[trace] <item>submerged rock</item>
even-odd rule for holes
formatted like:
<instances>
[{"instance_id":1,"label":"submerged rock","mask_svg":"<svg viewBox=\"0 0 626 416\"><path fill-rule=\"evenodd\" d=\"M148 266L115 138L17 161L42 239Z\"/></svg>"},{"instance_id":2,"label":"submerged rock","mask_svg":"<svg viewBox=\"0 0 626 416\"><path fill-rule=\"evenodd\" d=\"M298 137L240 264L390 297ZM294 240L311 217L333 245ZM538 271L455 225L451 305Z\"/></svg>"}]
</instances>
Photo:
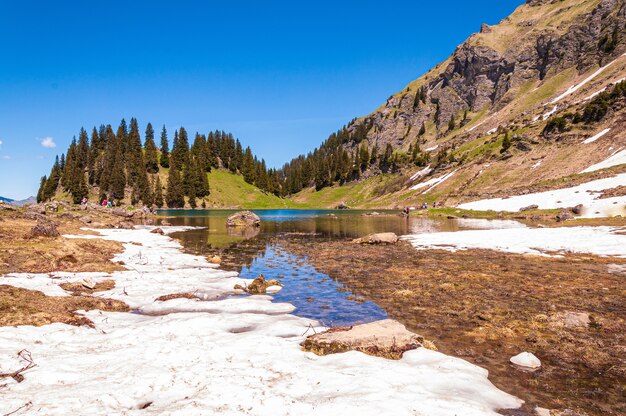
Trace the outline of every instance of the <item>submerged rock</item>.
<instances>
[{"instance_id":1,"label":"submerged rock","mask_svg":"<svg viewBox=\"0 0 626 416\"><path fill-rule=\"evenodd\" d=\"M244 292L250 294L256 294L275 293L279 291L284 285L277 280L271 280L267 281L261 273L259 276L253 280L250 284L245 287L238 284L234 286L234 290L238 293Z\"/></svg>"},{"instance_id":2,"label":"submerged rock","mask_svg":"<svg viewBox=\"0 0 626 416\"><path fill-rule=\"evenodd\" d=\"M398 236L394 233L389 232L383 233L372 234L365 237L360 238L353 240L354 243L363 244L394 244L398 242Z\"/></svg>"},{"instance_id":3,"label":"submerged rock","mask_svg":"<svg viewBox=\"0 0 626 416\"><path fill-rule=\"evenodd\" d=\"M529 352L523 352L519 354L510 358L510 362L521 367L535 370L541 368L541 363L539 359L533 354Z\"/></svg>"},{"instance_id":4,"label":"submerged rock","mask_svg":"<svg viewBox=\"0 0 626 416\"><path fill-rule=\"evenodd\" d=\"M318 355L325 355L350 351L359 351L371 355L394 359L400 359L405 351L424 346L424 338L407 330L405 326L397 321L390 319L387 319L345 328L332 328L324 332L310 336L301 344L304 350L313 352Z\"/></svg>"},{"instance_id":5,"label":"submerged rock","mask_svg":"<svg viewBox=\"0 0 626 416\"><path fill-rule=\"evenodd\" d=\"M250 226L255 227L260 227L260 218L254 213L250 211L242 211L231 215L227 219L227 227L248 227Z\"/></svg>"}]
</instances>

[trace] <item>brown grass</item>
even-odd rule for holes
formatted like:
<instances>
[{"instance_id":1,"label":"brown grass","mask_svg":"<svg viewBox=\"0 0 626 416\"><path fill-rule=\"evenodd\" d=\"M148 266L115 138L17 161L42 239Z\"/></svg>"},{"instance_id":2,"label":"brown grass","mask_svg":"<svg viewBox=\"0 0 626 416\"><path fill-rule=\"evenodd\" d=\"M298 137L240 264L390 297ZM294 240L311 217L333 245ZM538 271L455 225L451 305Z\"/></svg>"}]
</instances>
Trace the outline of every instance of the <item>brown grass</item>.
<instances>
[{"instance_id":1,"label":"brown grass","mask_svg":"<svg viewBox=\"0 0 626 416\"><path fill-rule=\"evenodd\" d=\"M63 323L76 326L88 325L93 328L93 322L86 317L75 314L75 310L92 310L97 309L105 311L125 312L130 309L124 302L110 299L86 296L47 296L39 291L29 290L6 285L0 285L0 326L8 326L27 325L40 326L53 323Z\"/></svg>"},{"instance_id":2,"label":"brown grass","mask_svg":"<svg viewBox=\"0 0 626 416\"><path fill-rule=\"evenodd\" d=\"M94 289L90 289L86 287L79 282L69 282L63 283L59 285L62 289L72 293L72 295L76 296L84 294L91 294L97 292L110 290L115 287L115 280L108 279L96 283Z\"/></svg>"}]
</instances>

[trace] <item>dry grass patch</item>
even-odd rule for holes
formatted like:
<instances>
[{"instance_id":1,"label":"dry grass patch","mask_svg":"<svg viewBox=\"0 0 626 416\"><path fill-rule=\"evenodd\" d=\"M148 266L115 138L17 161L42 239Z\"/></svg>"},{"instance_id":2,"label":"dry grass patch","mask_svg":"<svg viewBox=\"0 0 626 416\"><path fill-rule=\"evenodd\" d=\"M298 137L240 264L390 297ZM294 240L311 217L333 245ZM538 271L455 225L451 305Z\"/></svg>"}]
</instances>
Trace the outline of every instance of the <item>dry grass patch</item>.
<instances>
[{"instance_id":1,"label":"dry grass patch","mask_svg":"<svg viewBox=\"0 0 626 416\"><path fill-rule=\"evenodd\" d=\"M6 285L0 285L0 326L8 326L27 325L40 326L53 323L63 323L76 326L84 325L94 327L93 322L87 318L73 313L78 310L92 310L97 309L105 311L124 312L129 310L128 305L121 301L103 298L86 296L48 296L39 291L30 290Z\"/></svg>"}]
</instances>

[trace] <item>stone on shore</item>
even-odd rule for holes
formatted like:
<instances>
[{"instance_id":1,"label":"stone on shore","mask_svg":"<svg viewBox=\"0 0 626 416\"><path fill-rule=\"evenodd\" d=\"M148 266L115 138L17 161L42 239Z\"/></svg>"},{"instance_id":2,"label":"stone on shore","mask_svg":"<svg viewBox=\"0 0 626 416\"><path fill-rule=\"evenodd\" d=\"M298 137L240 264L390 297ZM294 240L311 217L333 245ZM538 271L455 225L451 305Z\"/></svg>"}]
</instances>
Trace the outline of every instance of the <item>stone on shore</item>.
<instances>
[{"instance_id":1,"label":"stone on shore","mask_svg":"<svg viewBox=\"0 0 626 416\"><path fill-rule=\"evenodd\" d=\"M60 234L55 223L49 220L38 220L37 224L31 229L31 237L56 237L60 236Z\"/></svg>"},{"instance_id":2,"label":"stone on shore","mask_svg":"<svg viewBox=\"0 0 626 416\"><path fill-rule=\"evenodd\" d=\"M238 293L244 292L250 294L263 294L268 293L268 288L270 293L275 293L279 291L283 286L283 284L276 280L266 280L262 274L259 274L259 276L253 280L250 284L245 287L238 284L234 286L234 290Z\"/></svg>"},{"instance_id":3,"label":"stone on shore","mask_svg":"<svg viewBox=\"0 0 626 416\"><path fill-rule=\"evenodd\" d=\"M407 330L405 326L397 321L390 319L386 319L365 324L344 328L332 328L324 332L310 336L301 344L304 350L312 352L318 355L325 355L350 351L359 351L370 355L394 359L400 359L405 351L415 349L424 345L424 338Z\"/></svg>"},{"instance_id":4,"label":"stone on shore","mask_svg":"<svg viewBox=\"0 0 626 416\"><path fill-rule=\"evenodd\" d=\"M398 236L394 233L389 232L383 233L372 234L365 237L360 238L353 240L354 243L363 244L396 244L398 241Z\"/></svg>"},{"instance_id":5,"label":"stone on shore","mask_svg":"<svg viewBox=\"0 0 626 416\"><path fill-rule=\"evenodd\" d=\"M209 259L210 264L211 263L216 264L221 264L221 258L219 256L215 255Z\"/></svg>"},{"instance_id":6,"label":"stone on shore","mask_svg":"<svg viewBox=\"0 0 626 416\"><path fill-rule=\"evenodd\" d=\"M539 359L533 354L529 352L523 352L519 354L510 358L510 362L518 366L526 368L535 370L541 368L541 363Z\"/></svg>"},{"instance_id":7,"label":"stone on shore","mask_svg":"<svg viewBox=\"0 0 626 416\"><path fill-rule=\"evenodd\" d=\"M260 218L254 213L250 211L243 211L233 214L227 218L227 227L260 227Z\"/></svg>"},{"instance_id":8,"label":"stone on shore","mask_svg":"<svg viewBox=\"0 0 626 416\"><path fill-rule=\"evenodd\" d=\"M160 235L164 235L164 231L160 228L156 228L149 232L151 233L160 234Z\"/></svg>"}]
</instances>

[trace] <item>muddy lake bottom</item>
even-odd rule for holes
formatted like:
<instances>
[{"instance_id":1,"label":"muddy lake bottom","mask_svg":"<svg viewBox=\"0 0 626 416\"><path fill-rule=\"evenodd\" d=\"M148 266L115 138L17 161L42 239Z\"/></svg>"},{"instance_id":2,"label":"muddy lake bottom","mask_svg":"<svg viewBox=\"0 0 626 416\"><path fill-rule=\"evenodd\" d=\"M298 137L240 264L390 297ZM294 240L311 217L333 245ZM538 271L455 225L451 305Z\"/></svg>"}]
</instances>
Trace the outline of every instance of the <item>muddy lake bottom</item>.
<instances>
[{"instance_id":1,"label":"muddy lake bottom","mask_svg":"<svg viewBox=\"0 0 626 416\"><path fill-rule=\"evenodd\" d=\"M189 251L209 256L218 254L222 259L222 268L239 272L242 277L252 279L262 274L268 279L279 279L285 286L275 297L274 302L288 302L297 307L293 314L317 320L327 326L348 326L391 317L434 343L441 352L465 359L489 370L489 378L496 386L527 401L521 410L501 413L512 415L533 415L535 406L556 409L572 409L582 415L626 415L626 334L623 275L608 272L608 264L625 264L625 260L587 255L569 255L559 258L510 254L487 250L471 250L452 253L440 250L417 251L406 242L391 246L364 246L351 243L352 239L376 232L394 231L397 235L471 229L478 225L473 221L402 218L395 212L382 212L377 216L368 212L257 210L263 222L260 229L228 230L224 221L231 211L163 211L173 225L206 227L174 235ZM525 372L509 363L509 357L530 350L542 360L542 368L535 372ZM565 312L584 312L590 315L589 327L566 328L557 317Z\"/></svg>"}]
</instances>

